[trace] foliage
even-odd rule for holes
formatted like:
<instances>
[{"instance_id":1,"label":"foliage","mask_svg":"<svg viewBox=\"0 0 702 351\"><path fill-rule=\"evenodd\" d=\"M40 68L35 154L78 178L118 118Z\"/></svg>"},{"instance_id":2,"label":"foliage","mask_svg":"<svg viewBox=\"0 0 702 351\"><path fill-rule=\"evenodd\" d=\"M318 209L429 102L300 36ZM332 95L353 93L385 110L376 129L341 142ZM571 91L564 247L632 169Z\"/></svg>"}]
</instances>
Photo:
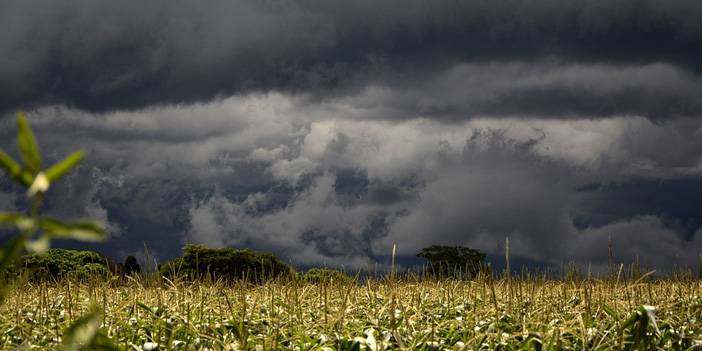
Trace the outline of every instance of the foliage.
<instances>
[{"instance_id":1,"label":"foliage","mask_svg":"<svg viewBox=\"0 0 702 351\"><path fill-rule=\"evenodd\" d=\"M128 275L132 275L141 273L141 267L138 262L136 258L134 256L130 255L131 256L126 257L125 261L123 265L124 274Z\"/></svg>"},{"instance_id":2,"label":"foliage","mask_svg":"<svg viewBox=\"0 0 702 351\"><path fill-rule=\"evenodd\" d=\"M13 225L20 231L19 235L7 242L0 252L0 272L5 271L21 253L23 249L33 253L45 252L48 248L51 239L75 239L85 241L95 241L104 239L104 231L99 224L89 221L61 221L57 219L40 215L40 211L43 204L44 194L52 184L78 164L84 158L84 152L80 150L73 153L49 168L42 170L43 162L33 131L23 114L17 113L17 119L18 129L17 142L23 164L19 163L6 153L0 149L0 168L3 168L10 178L27 189L26 193L29 199L30 207L27 213L11 212L0 213L0 225Z\"/></svg>"},{"instance_id":3,"label":"foliage","mask_svg":"<svg viewBox=\"0 0 702 351\"><path fill-rule=\"evenodd\" d=\"M273 255L269 253L258 252L247 249L217 248L209 248L205 246L188 244L183 248L183 256L160 266L159 271L163 276L171 276L176 273L189 279L206 278L233 280L243 279L247 281L260 282L268 279L291 274L293 270L291 266L279 260Z\"/></svg>"},{"instance_id":4,"label":"foliage","mask_svg":"<svg viewBox=\"0 0 702 351\"><path fill-rule=\"evenodd\" d=\"M64 350L94 350L117 351L119 349L106 334L104 329L100 329L104 316L100 309L96 306L92 306L87 313L82 316L66 329L62 342L62 346Z\"/></svg>"},{"instance_id":5,"label":"foliage","mask_svg":"<svg viewBox=\"0 0 702 351\"><path fill-rule=\"evenodd\" d=\"M65 280L53 283L29 284L12 292L8 304L0 307L0 349L13 349L23 344L39 349L55 349L59 346L80 344L87 349L97 348L103 335L108 337L122 350L160 349L165 350L444 350L698 350L702 344L702 282L692 279L630 280L630 275L622 275L619 280L584 279L572 281L544 279L544 274L525 274L509 279L480 276L472 280L422 280L416 277L399 280L370 278L362 284L310 283L295 279L278 279L259 284L204 280L163 279L163 283L145 287L139 279L130 279L120 286L101 281L78 283ZM104 325L90 338L71 339L56 333L74 320L86 321L84 331L94 331L99 319ZM96 309L93 301L102 302Z\"/></svg>"},{"instance_id":6,"label":"foliage","mask_svg":"<svg viewBox=\"0 0 702 351\"><path fill-rule=\"evenodd\" d=\"M20 257L9 270L14 276L24 275L26 279L36 282L66 278L77 280L83 280L94 277L99 278L104 278L110 275L107 258L91 251L84 251L61 249L50 249L46 252L27 255Z\"/></svg>"},{"instance_id":7,"label":"foliage","mask_svg":"<svg viewBox=\"0 0 702 351\"><path fill-rule=\"evenodd\" d=\"M28 121L22 113L18 113L16 119L18 127L17 142L20 153L22 165L4 151L0 149L0 166L11 179L25 188L29 204L28 213L12 212L0 212L0 225L14 225L19 231L19 235L9 239L0 250L0 280L3 284L0 288L0 307L11 290L8 290L10 277L5 276L5 272L14 264L16 259L25 250L31 253L42 253L48 251L51 239L74 239L84 241L100 241L106 237L101 225L92 221L63 221L40 214L44 199L44 195L51 185L77 165L84 157L84 152L79 149L49 168L43 169L43 160L36 139ZM100 336L99 323L95 324L95 319L101 319L101 315L90 313L84 319L80 319L68 327L65 337L69 340L76 333L81 336L74 343L63 346L67 350L76 350L85 348L86 341L90 341L91 349L111 349L111 341L105 337L98 343L91 342ZM102 269L90 262L85 269L94 273Z\"/></svg>"},{"instance_id":8,"label":"foliage","mask_svg":"<svg viewBox=\"0 0 702 351\"><path fill-rule=\"evenodd\" d=\"M342 271L334 269L328 268L313 268L306 271L302 276L305 281L311 283L325 283L338 282L345 283L352 282L354 279Z\"/></svg>"},{"instance_id":9,"label":"foliage","mask_svg":"<svg viewBox=\"0 0 702 351\"><path fill-rule=\"evenodd\" d=\"M447 246L433 245L424 249L416 256L422 257L428 260L430 273L438 277L443 278L451 277L454 278L472 278L480 271L483 266L483 262L486 256L478 250L460 246Z\"/></svg>"}]
</instances>

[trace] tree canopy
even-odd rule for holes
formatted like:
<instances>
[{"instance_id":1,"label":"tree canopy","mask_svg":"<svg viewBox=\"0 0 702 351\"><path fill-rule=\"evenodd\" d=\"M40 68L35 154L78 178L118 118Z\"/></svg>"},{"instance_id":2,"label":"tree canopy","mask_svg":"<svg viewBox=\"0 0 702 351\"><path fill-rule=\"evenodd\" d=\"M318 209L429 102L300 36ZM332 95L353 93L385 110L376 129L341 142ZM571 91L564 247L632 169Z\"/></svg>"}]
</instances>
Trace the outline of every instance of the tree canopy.
<instances>
[{"instance_id":1,"label":"tree canopy","mask_svg":"<svg viewBox=\"0 0 702 351\"><path fill-rule=\"evenodd\" d=\"M478 273L483 266L483 262L486 256L485 254L475 249L461 246L450 246L432 245L423 249L417 256L428 260L428 264L429 272L437 277L446 278L472 278Z\"/></svg>"},{"instance_id":2,"label":"tree canopy","mask_svg":"<svg viewBox=\"0 0 702 351\"><path fill-rule=\"evenodd\" d=\"M10 268L7 272L13 275L25 274L30 281L40 281L66 278L83 279L96 275L106 277L110 275L108 259L101 255L95 252L64 249L55 248L39 254L31 254L20 257Z\"/></svg>"},{"instance_id":3,"label":"tree canopy","mask_svg":"<svg viewBox=\"0 0 702 351\"><path fill-rule=\"evenodd\" d=\"M273 254L244 249L222 248L209 248L205 246L188 244L183 248L183 256L161 266L159 270L162 275L168 276L174 274L182 277L193 278L211 277L216 279L220 278L227 279L242 279L250 281L260 281L270 278L293 273L292 267L276 258Z\"/></svg>"}]
</instances>

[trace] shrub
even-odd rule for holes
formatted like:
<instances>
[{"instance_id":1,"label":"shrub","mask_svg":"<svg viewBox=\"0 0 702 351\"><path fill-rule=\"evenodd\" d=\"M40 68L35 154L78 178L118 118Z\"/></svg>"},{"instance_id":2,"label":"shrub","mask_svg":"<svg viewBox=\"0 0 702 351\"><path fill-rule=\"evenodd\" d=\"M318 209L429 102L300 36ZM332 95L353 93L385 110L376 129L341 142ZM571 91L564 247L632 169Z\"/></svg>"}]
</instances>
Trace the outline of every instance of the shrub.
<instances>
[{"instance_id":1,"label":"shrub","mask_svg":"<svg viewBox=\"0 0 702 351\"><path fill-rule=\"evenodd\" d=\"M27 255L20 257L10 270L13 275L24 275L31 281L37 282L49 280L56 280L66 278L82 280L95 276L100 277L108 277L110 273L107 259L96 252L61 249L51 249L43 253Z\"/></svg>"},{"instance_id":2,"label":"shrub","mask_svg":"<svg viewBox=\"0 0 702 351\"><path fill-rule=\"evenodd\" d=\"M221 248L211 248L201 245L186 245L183 250L183 256L160 266L158 271L163 275L169 277L175 274L179 277L183 277L187 279L200 279L206 277L216 279L234 280L241 279L253 282L260 282L272 278L289 275L295 272L291 266L279 260L272 254L245 249Z\"/></svg>"},{"instance_id":3,"label":"shrub","mask_svg":"<svg viewBox=\"0 0 702 351\"><path fill-rule=\"evenodd\" d=\"M485 254L477 250L466 247L458 246L447 246L433 245L424 249L416 255L428 260L430 272L434 275L441 278L471 278L478 274L483 267L483 262L485 258Z\"/></svg>"},{"instance_id":4,"label":"shrub","mask_svg":"<svg viewBox=\"0 0 702 351\"><path fill-rule=\"evenodd\" d=\"M125 261L123 265L124 274L128 275L132 275L141 273L141 267L135 257L130 255L131 256L126 257Z\"/></svg>"},{"instance_id":5,"label":"shrub","mask_svg":"<svg viewBox=\"0 0 702 351\"><path fill-rule=\"evenodd\" d=\"M328 268L312 268L305 272L302 276L305 281L311 283L319 283L340 282L347 283L353 281L353 278L348 275L342 271L334 269Z\"/></svg>"}]
</instances>

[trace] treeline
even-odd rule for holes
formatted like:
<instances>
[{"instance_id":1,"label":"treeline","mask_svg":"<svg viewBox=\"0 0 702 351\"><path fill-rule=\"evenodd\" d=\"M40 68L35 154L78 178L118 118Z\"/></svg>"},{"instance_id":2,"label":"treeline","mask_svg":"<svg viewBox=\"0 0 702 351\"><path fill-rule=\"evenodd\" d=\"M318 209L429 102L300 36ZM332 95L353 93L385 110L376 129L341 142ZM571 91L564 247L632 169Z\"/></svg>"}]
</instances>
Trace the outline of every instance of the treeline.
<instances>
[{"instance_id":1,"label":"treeline","mask_svg":"<svg viewBox=\"0 0 702 351\"><path fill-rule=\"evenodd\" d=\"M229 281L240 280L259 282L277 278L298 278L311 283L334 281L346 281L354 279L341 270L326 268L313 268L303 272L299 272L270 253L254 251L249 249L211 248L201 245L186 245L181 256L157 266L155 271L142 269L135 256L129 256L122 262L115 262L97 252L62 249L51 249L44 253L26 255L21 257L3 272L0 272L0 279L12 279L20 277L32 282L51 281L66 279L80 280L99 279L108 279L155 276L183 280L199 280L204 279ZM484 268L485 255L476 250L462 247L434 245L424 249L417 255L428 260L422 273L439 278L471 278Z\"/></svg>"}]
</instances>

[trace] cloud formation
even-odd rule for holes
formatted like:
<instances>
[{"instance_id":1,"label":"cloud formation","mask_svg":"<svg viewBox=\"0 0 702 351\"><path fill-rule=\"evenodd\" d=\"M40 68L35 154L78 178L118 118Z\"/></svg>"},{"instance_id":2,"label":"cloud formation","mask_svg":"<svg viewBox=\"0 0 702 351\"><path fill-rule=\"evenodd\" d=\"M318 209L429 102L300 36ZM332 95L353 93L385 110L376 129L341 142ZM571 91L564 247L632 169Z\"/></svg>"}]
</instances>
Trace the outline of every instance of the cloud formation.
<instances>
[{"instance_id":1,"label":"cloud formation","mask_svg":"<svg viewBox=\"0 0 702 351\"><path fill-rule=\"evenodd\" d=\"M537 1L330 1L322 3L302 0L119 3L85 0L24 2L11 0L0 3L0 53L0 103L0 148L14 151L12 111L25 108L51 161L79 147L87 147L87 161L72 175L56 186L48 200L49 211L62 216L101 218L108 226L112 240L94 247L122 256L140 250L145 242L163 259L175 256L186 241L270 250L299 265L328 264L361 267L386 258L395 243L406 262L423 246L435 243L473 246L496 256L509 236L514 256L525 261L553 265L573 260L603 264L610 235L619 260L631 261L638 255L647 264L663 267L697 262L702 214L696 210L702 176L702 55L700 51L702 5L693 0ZM0 207L22 207L22 192L0 180Z\"/></svg>"},{"instance_id":2,"label":"cloud formation","mask_svg":"<svg viewBox=\"0 0 702 351\"><path fill-rule=\"evenodd\" d=\"M629 262L639 255L643 263L665 267L675 264L694 264L701 214L688 210L699 197L694 191L682 197L669 189L689 189L700 176L702 143L696 138L702 125L693 118L656 123L641 117L587 119L481 118L453 124L419 118L397 121L324 117L331 106L311 105L296 97L275 93L231 97L215 103L97 114L62 108L41 109L30 116L43 143L55 158L80 145L88 146L89 161L57 188L49 203L60 215L103 217L115 233L103 249L124 254L138 250L146 241L161 258L173 257L183 243L192 242L270 250L300 265L329 264L361 269L386 258L395 243L401 256L407 259L423 247L435 243L472 246L494 255L500 254L505 237L511 238L513 256L518 259L555 265L572 260L601 264L606 258L608 235L612 235L619 259ZM671 244L663 247L650 244L668 235Z\"/></svg>"},{"instance_id":3,"label":"cloud formation","mask_svg":"<svg viewBox=\"0 0 702 351\"><path fill-rule=\"evenodd\" d=\"M333 1L322 4L302 0L189 2L185 1L155 1L145 4L74 0L62 2L42 1L29 4L22 1L7 1L0 5L0 51L7 53L0 60L0 111L63 104L93 112L208 101L236 94L273 91L305 95L312 104L336 99L353 101L351 107L374 119L424 117L462 120L478 116L511 116L594 117L632 114L657 119L700 114L702 56L699 52L701 6L695 0L620 0L607 2L514 0L497 2L473 1L448 2L400 1Z\"/></svg>"}]
</instances>

